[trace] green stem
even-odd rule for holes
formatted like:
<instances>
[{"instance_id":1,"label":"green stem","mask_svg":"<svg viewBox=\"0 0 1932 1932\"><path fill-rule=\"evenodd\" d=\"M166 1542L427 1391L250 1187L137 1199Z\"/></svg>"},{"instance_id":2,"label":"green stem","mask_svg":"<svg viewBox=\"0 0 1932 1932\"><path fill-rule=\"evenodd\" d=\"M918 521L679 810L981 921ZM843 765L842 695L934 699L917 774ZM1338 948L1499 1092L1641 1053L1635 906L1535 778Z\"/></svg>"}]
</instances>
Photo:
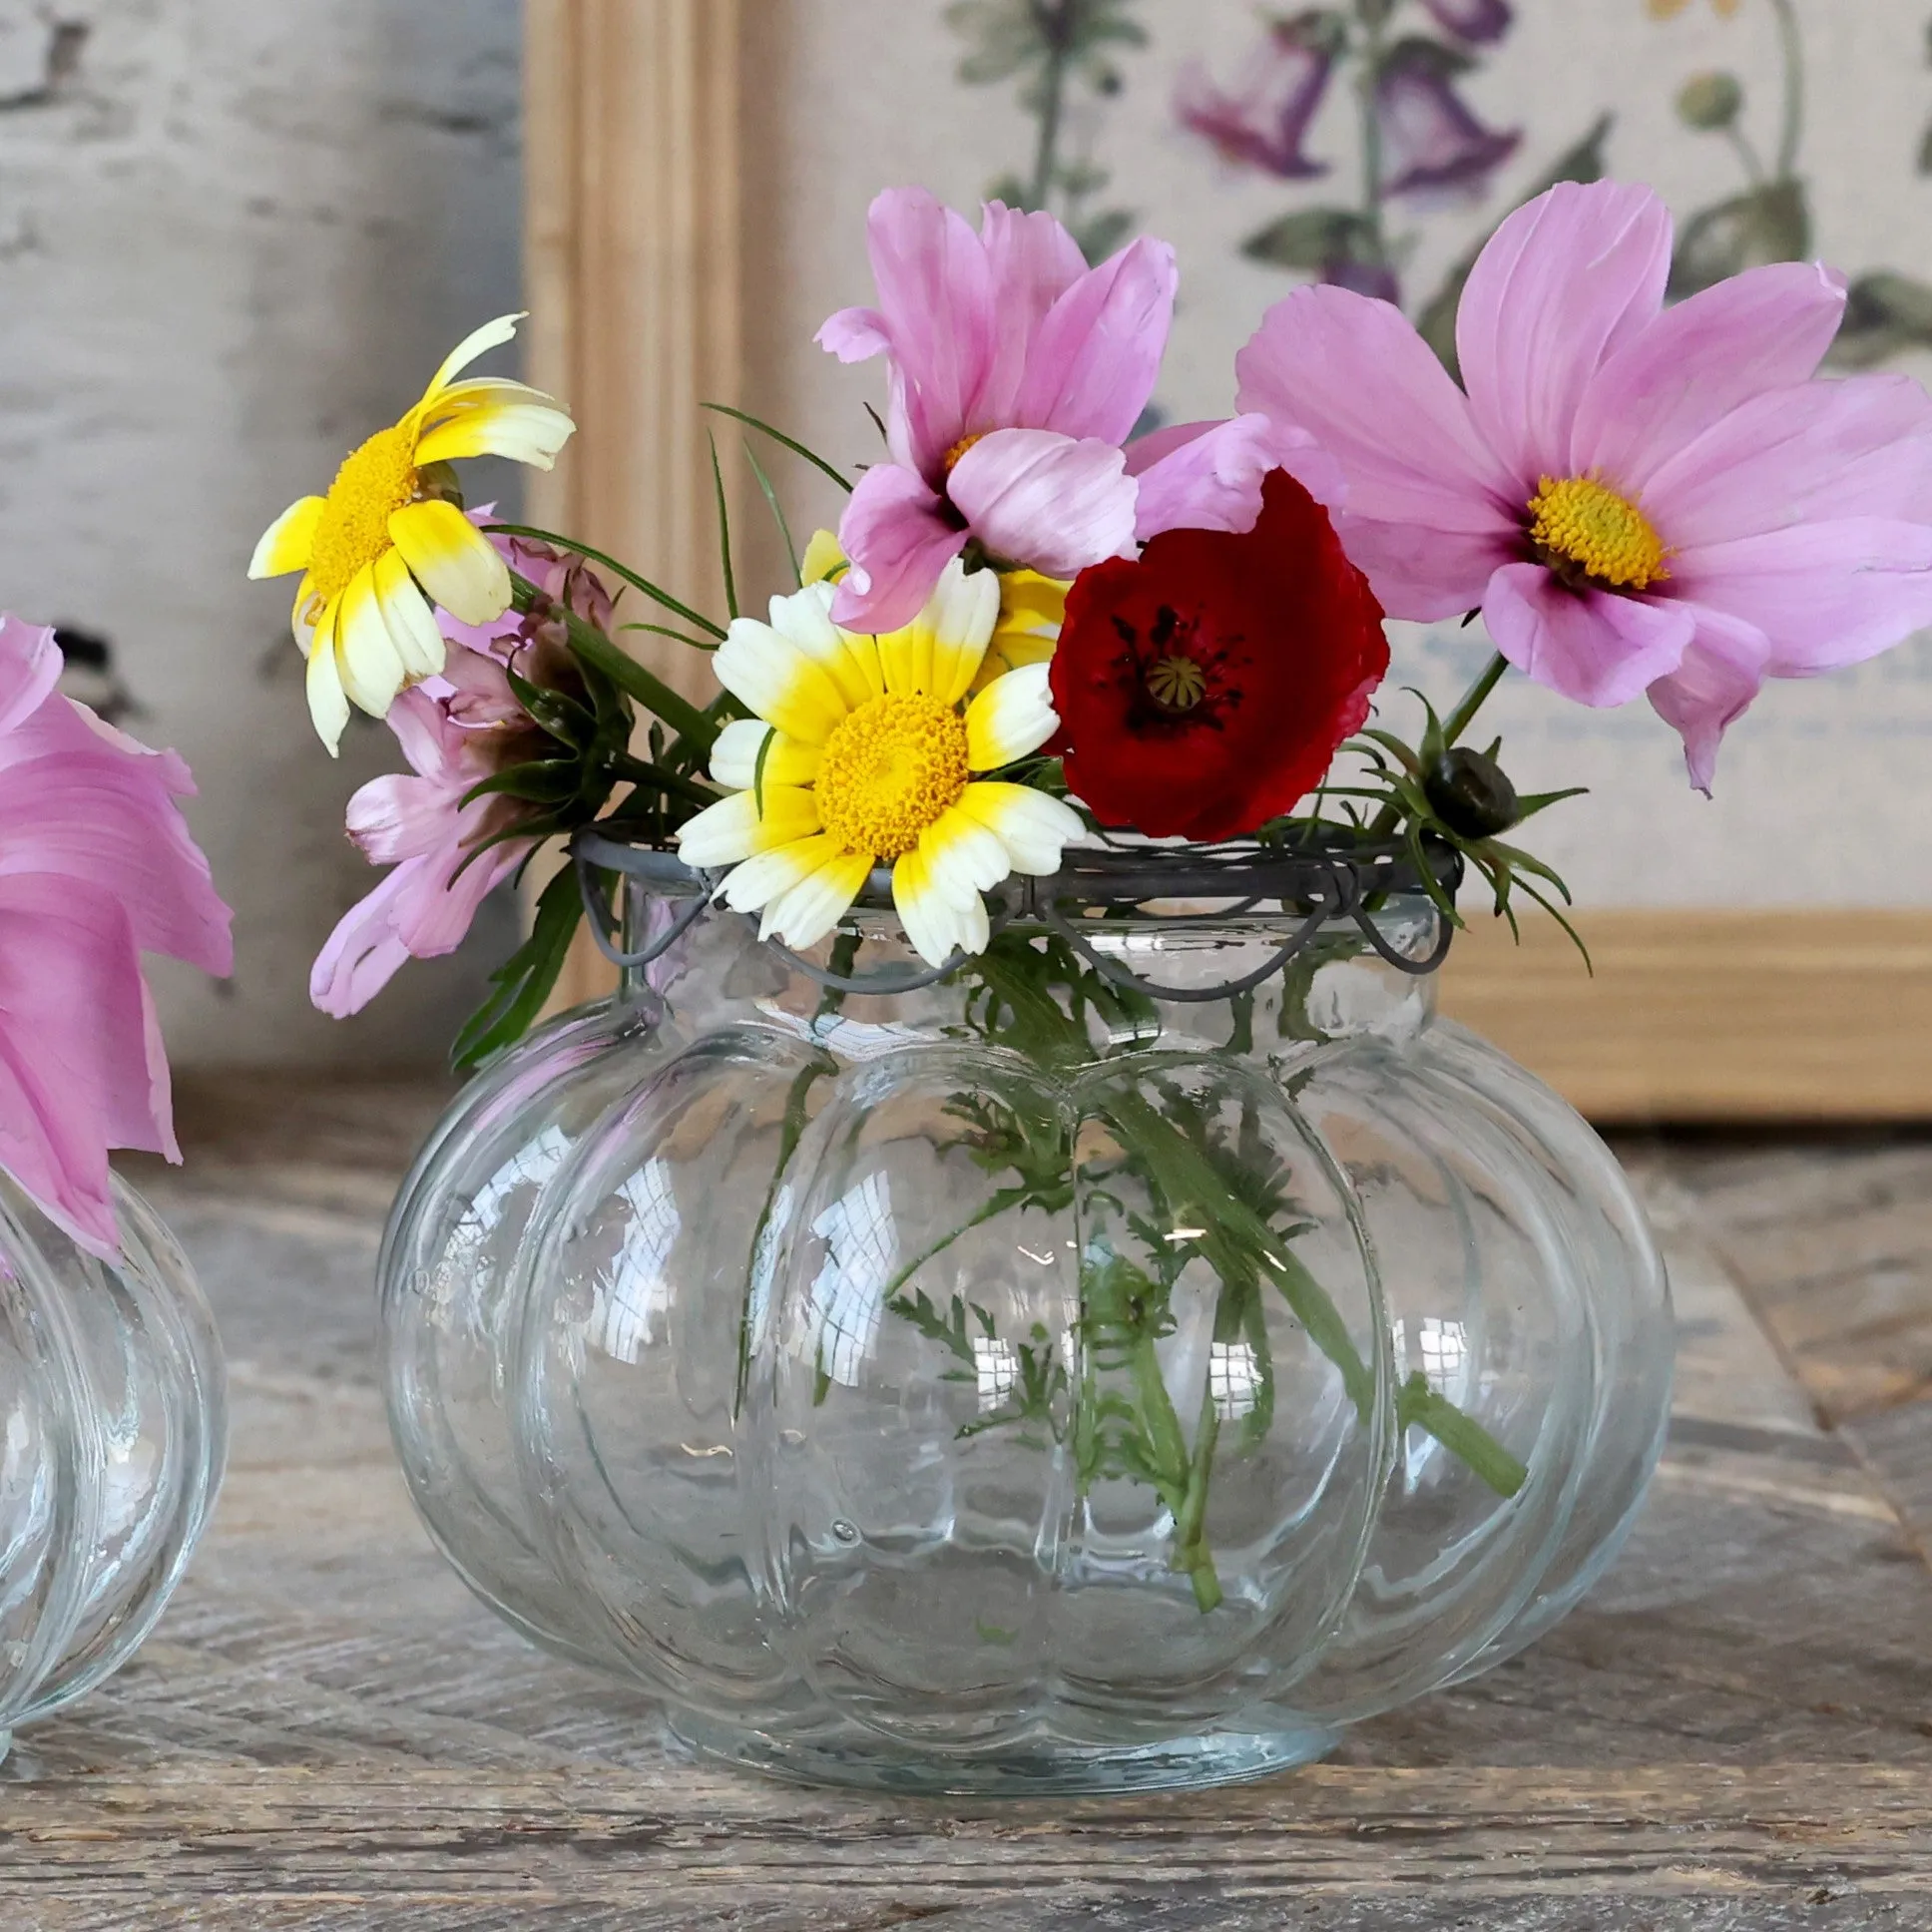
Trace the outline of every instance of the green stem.
<instances>
[{"instance_id":1,"label":"green stem","mask_svg":"<svg viewBox=\"0 0 1932 1932\"><path fill-rule=\"evenodd\" d=\"M702 808L718 802L719 793L659 764L624 753L617 753L610 761L610 768L614 776L622 780L672 793Z\"/></svg>"},{"instance_id":2,"label":"green stem","mask_svg":"<svg viewBox=\"0 0 1932 1932\"><path fill-rule=\"evenodd\" d=\"M1761 159L1744 130L1733 122L1724 131L1725 137L1738 157L1747 178L1753 187L1763 186L1766 179L1766 173Z\"/></svg>"},{"instance_id":3,"label":"green stem","mask_svg":"<svg viewBox=\"0 0 1932 1932\"><path fill-rule=\"evenodd\" d=\"M1803 42L1793 0L1770 0L1777 20L1784 64L1783 116L1776 156L1776 176L1779 181L1790 181L1795 175L1801 149L1805 107Z\"/></svg>"},{"instance_id":4,"label":"green stem","mask_svg":"<svg viewBox=\"0 0 1932 1932\"><path fill-rule=\"evenodd\" d=\"M1526 1466L1444 1396L1430 1388L1425 1376L1418 1370L1398 1391L1398 1427L1404 1431L1411 1426L1420 1428L1464 1464L1499 1497L1514 1498L1529 1477Z\"/></svg>"},{"instance_id":5,"label":"green stem","mask_svg":"<svg viewBox=\"0 0 1932 1932\"><path fill-rule=\"evenodd\" d=\"M555 603L529 581L512 572L513 602L517 611L528 612L536 604L565 623L570 649L585 666L598 672L707 754L718 733L706 713L676 692L577 613Z\"/></svg>"},{"instance_id":6,"label":"green stem","mask_svg":"<svg viewBox=\"0 0 1932 1932\"><path fill-rule=\"evenodd\" d=\"M1205 1391L1185 1497L1176 1521L1174 1565L1188 1573L1200 1611L1205 1614L1220 1605L1223 1596L1213 1559L1205 1537L1205 1516L1213 1456L1219 1429L1219 1419L1210 1390Z\"/></svg>"},{"instance_id":7,"label":"green stem","mask_svg":"<svg viewBox=\"0 0 1932 1932\"><path fill-rule=\"evenodd\" d=\"M1032 210L1046 210L1058 172L1058 146L1064 118L1064 104L1074 13L1081 0L1032 0L1031 10L1037 28L1049 51L1041 88L1040 127L1028 204Z\"/></svg>"}]
</instances>

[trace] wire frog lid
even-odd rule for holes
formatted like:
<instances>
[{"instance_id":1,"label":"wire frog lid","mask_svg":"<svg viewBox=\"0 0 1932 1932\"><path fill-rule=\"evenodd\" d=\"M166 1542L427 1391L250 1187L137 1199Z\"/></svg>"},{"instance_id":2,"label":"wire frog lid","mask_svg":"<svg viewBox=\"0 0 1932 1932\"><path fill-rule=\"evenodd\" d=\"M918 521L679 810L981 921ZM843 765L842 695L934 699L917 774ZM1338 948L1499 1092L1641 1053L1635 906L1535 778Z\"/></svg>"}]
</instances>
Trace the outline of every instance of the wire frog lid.
<instances>
[{"instance_id":1,"label":"wire frog lid","mask_svg":"<svg viewBox=\"0 0 1932 1932\"><path fill-rule=\"evenodd\" d=\"M1373 840L1338 826L1323 826L1317 836L1286 844L1241 841L1209 846L1115 840L1066 849L1060 870L1044 878L1014 874L986 894L994 934L1019 921L1043 925L1074 946L1094 968L1116 984L1162 1002L1207 1003L1252 990L1288 966L1327 925L1352 921L1369 948L1399 972L1420 977L1437 971L1447 955L1455 928L1439 914L1436 943L1424 958L1394 948L1376 924L1376 913L1390 897L1424 893L1439 905L1452 899L1462 873L1461 854L1439 840ZM572 837L571 848L591 930L603 956L622 969L637 969L657 960L708 912L747 917L716 908L713 896L723 874L689 868L674 850L624 842L588 826ZM1166 926L1220 925L1258 912L1301 921L1261 967L1223 983L1197 987L1169 987L1144 979L1093 942L1129 916L1158 917ZM904 994L946 981L971 962L962 952L935 969L894 967L851 975L835 973L774 940L764 941L772 953L822 986L849 994ZM691 901L661 934L636 953L620 949L620 925L601 875L617 872L670 895L691 895ZM891 867L875 867L855 901L855 910L892 911ZM1177 901L1190 910L1162 910Z\"/></svg>"}]
</instances>

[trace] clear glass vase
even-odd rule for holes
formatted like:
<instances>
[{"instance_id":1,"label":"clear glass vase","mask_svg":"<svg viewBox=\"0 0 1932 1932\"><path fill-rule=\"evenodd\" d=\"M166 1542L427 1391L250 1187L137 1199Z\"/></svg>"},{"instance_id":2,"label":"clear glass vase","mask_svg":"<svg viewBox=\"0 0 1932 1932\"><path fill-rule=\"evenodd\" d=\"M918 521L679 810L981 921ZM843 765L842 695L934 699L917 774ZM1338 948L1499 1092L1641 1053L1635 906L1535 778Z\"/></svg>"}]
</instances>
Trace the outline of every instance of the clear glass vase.
<instances>
[{"instance_id":1,"label":"clear glass vase","mask_svg":"<svg viewBox=\"0 0 1932 1932\"><path fill-rule=\"evenodd\" d=\"M655 1690L676 1731L701 1751L802 1779L946 1793L1100 1791L1226 1782L1321 1754L1343 1725L1484 1670L1529 1643L1571 1608L1621 1546L1656 1461L1668 1407L1674 1339L1663 1267L1616 1159L1560 1099L1434 1009L1435 911L1419 894L1327 926L1272 912L1115 917L1080 929L1091 965L1065 951L1066 926L1016 918L978 967L928 986L888 910L861 912L802 968L724 913L693 924L613 1001L563 1017L488 1068L457 1101L398 1198L380 1267L389 1405L408 1482L436 1538L474 1591L534 1641ZM683 925L694 888L661 887L630 907L633 934ZM866 986L894 973L906 991L838 991L862 942ZM1154 979L1158 1001L1114 986Z\"/></svg>"},{"instance_id":2,"label":"clear glass vase","mask_svg":"<svg viewBox=\"0 0 1932 1932\"><path fill-rule=\"evenodd\" d=\"M47 1715L87 1692L129 1659L160 1617L208 1520L221 1479L227 1440L225 1373L216 1327L188 1264L170 1232L135 1191L116 1179L113 1193L123 1240L123 1260L112 1266L80 1250L9 1179L0 1175L0 1756L16 1726Z\"/></svg>"}]
</instances>

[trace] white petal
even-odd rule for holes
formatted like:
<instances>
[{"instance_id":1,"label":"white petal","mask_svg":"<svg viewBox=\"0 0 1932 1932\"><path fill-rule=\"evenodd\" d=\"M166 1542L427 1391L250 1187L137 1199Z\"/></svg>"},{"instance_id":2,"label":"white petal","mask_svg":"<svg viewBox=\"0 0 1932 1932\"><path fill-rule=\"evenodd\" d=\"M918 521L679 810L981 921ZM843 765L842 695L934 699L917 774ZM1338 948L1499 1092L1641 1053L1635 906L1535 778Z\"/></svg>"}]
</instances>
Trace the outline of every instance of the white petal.
<instances>
[{"instance_id":1,"label":"white petal","mask_svg":"<svg viewBox=\"0 0 1932 1932\"><path fill-rule=\"evenodd\" d=\"M763 923L792 948L807 948L829 934L852 904L869 875L872 861L869 855L835 850L819 867L767 905Z\"/></svg>"},{"instance_id":2,"label":"white petal","mask_svg":"<svg viewBox=\"0 0 1932 1932\"><path fill-rule=\"evenodd\" d=\"M448 649L429 608L400 553L392 548L377 559L373 567L376 602L410 682L442 672Z\"/></svg>"},{"instance_id":3,"label":"white petal","mask_svg":"<svg viewBox=\"0 0 1932 1932\"><path fill-rule=\"evenodd\" d=\"M342 689L351 702L372 716L382 718L407 682L404 666L377 602L373 567L364 566L341 592L335 642L335 654Z\"/></svg>"},{"instance_id":4,"label":"white petal","mask_svg":"<svg viewBox=\"0 0 1932 1932\"><path fill-rule=\"evenodd\" d=\"M760 937L769 937L772 930L771 907L786 891L808 878L837 851L828 834L816 833L756 853L733 869L719 892L729 906L744 913L764 909Z\"/></svg>"},{"instance_id":5,"label":"white petal","mask_svg":"<svg viewBox=\"0 0 1932 1932\"><path fill-rule=\"evenodd\" d=\"M1048 876L1060 868L1064 847L1083 838L1087 827L1078 813L1065 802L1031 786L984 780L969 783L952 810L967 814L994 832L1005 846L1015 871L1036 876Z\"/></svg>"},{"instance_id":6,"label":"white petal","mask_svg":"<svg viewBox=\"0 0 1932 1932\"><path fill-rule=\"evenodd\" d=\"M712 661L719 681L754 713L790 736L819 746L851 710L830 675L788 639L768 626L742 617L734 621Z\"/></svg>"},{"instance_id":7,"label":"white petal","mask_svg":"<svg viewBox=\"0 0 1932 1932\"><path fill-rule=\"evenodd\" d=\"M310 640L306 678L306 697L314 726L331 756L338 755L339 740L350 715L336 663L334 643L339 603L327 606Z\"/></svg>"},{"instance_id":8,"label":"white petal","mask_svg":"<svg viewBox=\"0 0 1932 1932\"><path fill-rule=\"evenodd\" d=\"M948 564L920 620L931 635L932 695L950 705L958 702L971 687L998 623L1001 600L1000 576L986 569L968 573L957 558Z\"/></svg>"},{"instance_id":9,"label":"white petal","mask_svg":"<svg viewBox=\"0 0 1932 1932\"><path fill-rule=\"evenodd\" d=\"M687 865L699 870L733 864L772 847L809 836L820 830L815 794L797 787L767 785L763 791L763 813L752 790L737 791L697 813L678 832L680 855Z\"/></svg>"},{"instance_id":10,"label":"white petal","mask_svg":"<svg viewBox=\"0 0 1932 1932\"><path fill-rule=\"evenodd\" d=\"M832 623L829 615L835 587L819 582L788 596L774 596L770 602L770 628L827 672L849 708L855 709L884 692L884 684L875 643L868 637L851 637Z\"/></svg>"},{"instance_id":11,"label":"white petal","mask_svg":"<svg viewBox=\"0 0 1932 1932\"><path fill-rule=\"evenodd\" d=\"M1003 840L984 822L954 806L924 831L918 845L936 884L958 904L1001 883L1012 871L1011 857Z\"/></svg>"},{"instance_id":12,"label":"white petal","mask_svg":"<svg viewBox=\"0 0 1932 1932\"><path fill-rule=\"evenodd\" d=\"M424 405L438 397L456 375L492 348L503 345L515 337L517 323L526 317L527 310L497 318L481 326L463 339L440 366L425 392Z\"/></svg>"},{"instance_id":13,"label":"white petal","mask_svg":"<svg viewBox=\"0 0 1932 1932\"><path fill-rule=\"evenodd\" d=\"M976 772L996 769L1037 749L1051 738L1060 724L1051 702L1049 663L1038 663L1011 671L985 687L969 706L966 716L969 767Z\"/></svg>"}]
</instances>

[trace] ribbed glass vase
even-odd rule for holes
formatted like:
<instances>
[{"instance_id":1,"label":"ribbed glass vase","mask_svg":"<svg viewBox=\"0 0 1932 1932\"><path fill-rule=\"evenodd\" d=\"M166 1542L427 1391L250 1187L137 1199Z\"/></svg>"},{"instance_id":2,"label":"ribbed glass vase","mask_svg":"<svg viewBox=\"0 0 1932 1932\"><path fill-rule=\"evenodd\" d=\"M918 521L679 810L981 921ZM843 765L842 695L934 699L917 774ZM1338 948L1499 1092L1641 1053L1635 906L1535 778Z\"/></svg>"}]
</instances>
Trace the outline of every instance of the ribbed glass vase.
<instances>
[{"instance_id":1,"label":"ribbed glass vase","mask_svg":"<svg viewBox=\"0 0 1932 1932\"><path fill-rule=\"evenodd\" d=\"M1653 1471L1668 1407L1673 1341L1667 1282L1642 1213L1613 1155L1566 1105L1496 1050L1435 1014L1436 912L1419 893L1325 922L1297 908L1132 912L1084 922L1015 916L978 966L927 986L888 909L860 912L805 971L729 914L700 918L614 1000L561 1018L485 1071L456 1102L397 1199L380 1266L389 1412L411 1490L439 1543L476 1593L536 1643L655 1690L677 1732L701 1751L802 1779L934 1792L1091 1792L1226 1782L1321 1754L1344 1725L1484 1670L1533 1641L1572 1607L1619 1549ZM683 926L701 889L662 874L630 907L633 935Z\"/></svg>"}]
</instances>

